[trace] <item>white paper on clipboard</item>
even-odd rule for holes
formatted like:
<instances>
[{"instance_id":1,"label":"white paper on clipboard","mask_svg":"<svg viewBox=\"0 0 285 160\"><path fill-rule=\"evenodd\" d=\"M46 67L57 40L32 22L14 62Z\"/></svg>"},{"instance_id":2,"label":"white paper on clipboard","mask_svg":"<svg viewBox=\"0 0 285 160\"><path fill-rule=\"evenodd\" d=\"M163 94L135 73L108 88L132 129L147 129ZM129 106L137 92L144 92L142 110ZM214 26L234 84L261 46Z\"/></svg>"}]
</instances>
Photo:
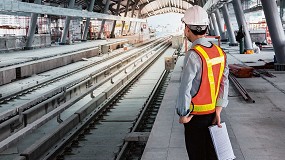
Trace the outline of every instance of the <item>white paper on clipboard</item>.
<instances>
[{"instance_id":1,"label":"white paper on clipboard","mask_svg":"<svg viewBox=\"0 0 285 160\"><path fill-rule=\"evenodd\" d=\"M232 160L236 158L234 155L232 147L228 134L226 126L227 125L223 122L222 124L221 122L222 128L220 128L216 125L212 126L209 127L210 132L217 156L219 160Z\"/></svg>"}]
</instances>

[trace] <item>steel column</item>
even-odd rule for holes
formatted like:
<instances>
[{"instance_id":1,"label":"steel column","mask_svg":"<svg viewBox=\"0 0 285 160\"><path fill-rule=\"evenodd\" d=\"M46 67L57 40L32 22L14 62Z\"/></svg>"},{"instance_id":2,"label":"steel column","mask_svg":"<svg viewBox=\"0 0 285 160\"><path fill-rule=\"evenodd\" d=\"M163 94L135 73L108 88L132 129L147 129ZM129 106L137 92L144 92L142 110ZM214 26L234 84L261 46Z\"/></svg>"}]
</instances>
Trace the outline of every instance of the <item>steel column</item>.
<instances>
[{"instance_id":1,"label":"steel column","mask_svg":"<svg viewBox=\"0 0 285 160\"><path fill-rule=\"evenodd\" d=\"M244 15L241 4L241 1L239 0L233 0L232 2L236 17L238 24L240 27L242 24L243 28L243 29L245 33L245 38L244 36L245 42L245 50L253 50L252 41L250 36L249 31L247 27L246 21Z\"/></svg>"},{"instance_id":2,"label":"steel column","mask_svg":"<svg viewBox=\"0 0 285 160\"><path fill-rule=\"evenodd\" d=\"M141 22L139 22L138 24L137 22L136 29L137 31L138 30L139 35L141 32L141 27L140 29L141 25ZM142 13L141 15L142 8L140 5L138 12L137 18L141 18L141 17ZM139 29L137 29L137 28L138 28Z\"/></svg>"},{"instance_id":3,"label":"steel column","mask_svg":"<svg viewBox=\"0 0 285 160\"><path fill-rule=\"evenodd\" d=\"M124 17L128 16L127 15L127 13L129 6L130 0L127 0L127 5L126 5ZM122 25L121 35L123 35L124 25L125 27L125 20L124 22L123 20Z\"/></svg>"},{"instance_id":4,"label":"steel column","mask_svg":"<svg viewBox=\"0 0 285 160\"><path fill-rule=\"evenodd\" d=\"M280 17L282 22L284 19L283 17L284 15L285 1L285 0L280 0Z\"/></svg>"},{"instance_id":5,"label":"steel column","mask_svg":"<svg viewBox=\"0 0 285 160\"><path fill-rule=\"evenodd\" d=\"M220 13L219 9L216 9L215 14L217 22L217 23L219 30L221 38L222 41L226 40L225 34L223 30L223 27Z\"/></svg>"},{"instance_id":6,"label":"steel column","mask_svg":"<svg viewBox=\"0 0 285 160\"><path fill-rule=\"evenodd\" d=\"M215 17L214 13L211 13L211 17L212 23L214 27L214 31L216 36L220 36L220 35L217 22Z\"/></svg>"},{"instance_id":7,"label":"steel column","mask_svg":"<svg viewBox=\"0 0 285 160\"><path fill-rule=\"evenodd\" d=\"M135 9L137 4L138 0L136 0L134 6L133 4L132 9L131 18L133 18ZM128 34L130 31L130 27L131 29L132 22L130 22L129 29L128 30Z\"/></svg>"},{"instance_id":8,"label":"steel column","mask_svg":"<svg viewBox=\"0 0 285 160\"><path fill-rule=\"evenodd\" d=\"M135 35L136 33L138 22L135 22L134 33Z\"/></svg>"},{"instance_id":9,"label":"steel column","mask_svg":"<svg viewBox=\"0 0 285 160\"><path fill-rule=\"evenodd\" d=\"M113 33L115 33L116 23L118 21L114 20L113 25L113 27L111 33L111 38L115 38L115 34ZM114 14L118 15L119 13L119 11L121 3L122 0L119 0L117 4L117 6L116 13Z\"/></svg>"},{"instance_id":10,"label":"steel column","mask_svg":"<svg viewBox=\"0 0 285 160\"><path fill-rule=\"evenodd\" d=\"M209 31L211 35L212 35L216 34L214 33L214 29L212 21L210 15L209 18Z\"/></svg>"},{"instance_id":11,"label":"steel column","mask_svg":"<svg viewBox=\"0 0 285 160\"><path fill-rule=\"evenodd\" d=\"M138 12L138 14L137 18L141 18L141 14L142 8L140 5Z\"/></svg>"},{"instance_id":12,"label":"steel column","mask_svg":"<svg viewBox=\"0 0 285 160\"><path fill-rule=\"evenodd\" d=\"M202 7L206 4L206 0L202 0L202 6L200 7Z\"/></svg>"},{"instance_id":13,"label":"steel column","mask_svg":"<svg viewBox=\"0 0 285 160\"><path fill-rule=\"evenodd\" d=\"M230 41L229 45L231 46L235 46L238 45L235 39L235 36L233 30L232 31L232 26L230 22L228 9L227 4L224 4L222 7L222 11L223 15L227 30L228 36Z\"/></svg>"},{"instance_id":14,"label":"steel column","mask_svg":"<svg viewBox=\"0 0 285 160\"><path fill-rule=\"evenodd\" d=\"M104 18L102 21L100 30L98 34L98 39L101 39L101 35L103 31L105 23L106 20ZM104 8L104 14L107 14L108 10L109 10L110 0L107 0Z\"/></svg>"},{"instance_id":15,"label":"steel column","mask_svg":"<svg viewBox=\"0 0 285 160\"><path fill-rule=\"evenodd\" d=\"M72 17L68 16L67 15L64 28L61 39L61 44L66 44L66 40L69 29L70 21ZM70 0L69 3L68 9L69 7L70 9L74 8L75 0Z\"/></svg>"},{"instance_id":16,"label":"steel column","mask_svg":"<svg viewBox=\"0 0 285 160\"><path fill-rule=\"evenodd\" d=\"M87 17L85 24L84 32L83 33L82 40L85 41L87 40L87 34L89 29L90 21L92 19L88 18ZM96 0L91 0L90 5L88 9L89 12L92 12L94 7L95 1Z\"/></svg>"},{"instance_id":17,"label":"steel column","mask_svg":"<svg viewBox=\"0 0 285 160\"><path fill-rule=\"evenodd\" d=\"M211 25L210 24L211 22L209 20L208 31L211 36Z\"/></svg>"},{"instance_id":18,"label":"steel column","mask_svg":"<svg viewBox=\"0 0 285 160\"><path fill-rule=\"evenodd\" d=\"M268 27L269 32L271 36L271 38L273 45L277 62L278 63L283 65L283 69L284 69L285 63L285 38L283 29L282 25L277 8L277 4L276 4L275 0L261 0L262 5Z\"/></svg>"},{"instance_id":19,"label":"steel column","mask_svg":"<svg viewBox=\"0 0 285 160\"><path fill-rule=\"evenodd\" d=\"M208 28L210 35L214 35L214 31L213 27L212 22L210 22L208 27L210 28Z\"/></svg>"},{"instance_id":20,"label":"steel column","mask_svg":"<svg viewBox=\"0 0 285 160\"><path fill-rule=\"evenodd\" d=\"M133 33L136 34L138 23L139 22L135 22L135 25ZM136 18L138 18L139 17L140 9L139 9L137 13Z\"/></svg>"},{"instance_id":21,"label":"steel column","mask_svg":"<svg viewBox=\"0 0 285 160\"><path fill-rule=\"evenodd\" d=\"M25 49L30 50L28 49L32 49L33 39L34 41L34 36L36 29L38 14L34 13L32 13L31 16L30 25L29 23L29 28L27 36L27 40L26 44ZM41 2L41 0L35 0L34 4L35 3L36 4L40 4Z\"/></svg>"}]
</instances>

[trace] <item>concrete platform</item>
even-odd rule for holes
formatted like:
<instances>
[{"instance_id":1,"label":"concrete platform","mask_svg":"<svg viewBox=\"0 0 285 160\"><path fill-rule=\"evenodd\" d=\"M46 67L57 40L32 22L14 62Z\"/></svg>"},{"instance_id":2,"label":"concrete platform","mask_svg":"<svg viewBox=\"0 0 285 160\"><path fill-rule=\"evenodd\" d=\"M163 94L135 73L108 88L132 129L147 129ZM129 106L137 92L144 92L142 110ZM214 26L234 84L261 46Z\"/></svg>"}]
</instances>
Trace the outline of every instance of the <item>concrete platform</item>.
<instances>
[{"instance_id":1,"label":"concrete platform","mask_svg":"<svg viewBox=\"0 0 285 160\"><path fill-rule=\"evenodd\" d=\"M246 103L231 85L230 87L229 98L229 106L222 111L222 121L226 122L230 139L232 144L235 156L237 160L275 160L284 159L283 154L285 150L285 128L284 124L285 108L285 84L284 80L285 76L284 72L272 72L276 77L272 78L268 77L259 77L238 79L243 86L257 103ZM142 160L188 160L184 140L184 127L178 121L178 116L175 110L175 106L180 80L180 75L184 57L180 57L175 68L169 85L167 89L160 109L142 157ZM232 63L251 62L247 64L260 65L266 61L273 61L274 50L263 50L260 54L246 55L242 55L238 54L238 47L230 47L223 45L222 47L227 51L228 63ZM265 61L260 61L260 59Z\"/></svg>"},{"instance_id":2,"label":"concrete platform","mask_svg":"<svg viewBox=\"0 0 285 160\"><path fill-rule=\"evenodd\" d=\"M102 40L76 44L65 46L56 46L49 48L39 49L27 51L18 51L11 53L1 53L0 64L0 85L6 84L11 82L17 80L50 70L70 64L76 62L80 61L84 58L89 58L103 54L107 53L111 50L122 48L123 44L128 43L128 40L124 39L113 39L109 40Z\"/></svg>"},{"instance_id":3,"label":"concrete platform","mask_svg":"<svg viewBox=\"0 0 285 160\"><path fill-rule=\"evenodd\" d=\"M116 42L126 40L124 39L110 39L107 41L108 40L103 40L89 41L82 43L77 43L70 45L55 45L51 47L31 50L24 50L12 52L0 53L1 56L0 61L0 67L8 65L13 65L29 61L32 59L42 59L48 57L70 53L79 51L91 48L97 47L98 45L102 45Z\"/></svg>"}]
</instances>

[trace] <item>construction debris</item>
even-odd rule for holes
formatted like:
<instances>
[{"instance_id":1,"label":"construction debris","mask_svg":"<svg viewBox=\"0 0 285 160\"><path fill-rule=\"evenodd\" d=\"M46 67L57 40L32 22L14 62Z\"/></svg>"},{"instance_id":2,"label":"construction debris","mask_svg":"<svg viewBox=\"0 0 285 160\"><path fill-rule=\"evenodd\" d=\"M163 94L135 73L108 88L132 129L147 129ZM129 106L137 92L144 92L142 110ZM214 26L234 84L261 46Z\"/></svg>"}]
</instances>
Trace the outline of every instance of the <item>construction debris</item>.
<instances>
[{"instance_id":1,"label":"construction debris","mask_svg":"<svg viewBox=\"0 0 285 160\"><path fill-rule=\"evenodd\" d=\"M234 76L240 78L249 78L253 76L253 72L254 68L252 67L247 66L240 64L229 64L229 68L231 73L233 73Z\"/></svg>"}]
</instances>

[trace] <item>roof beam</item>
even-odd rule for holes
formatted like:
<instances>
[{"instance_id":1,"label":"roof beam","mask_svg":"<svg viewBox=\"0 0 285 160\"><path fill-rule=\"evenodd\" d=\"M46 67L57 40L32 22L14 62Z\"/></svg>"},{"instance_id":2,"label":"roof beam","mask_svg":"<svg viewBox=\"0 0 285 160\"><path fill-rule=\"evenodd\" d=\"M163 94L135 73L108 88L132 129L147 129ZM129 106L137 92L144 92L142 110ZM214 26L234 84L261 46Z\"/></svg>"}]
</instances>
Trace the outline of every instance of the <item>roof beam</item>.
<instances>
[{"instance_id":1,"label":"roof beam","mask_svg":"<svg viewBox=\"0 0 285 160\"><path fill-rule=\"evenodd\" d=\"M125 12L126 8L127 10L127 12L132 11L132 6L136 4L135 3L134 1L131 1L131 3L127 9L127 6L124 6L124 8L120 9L120 13ZM123 6L123 5L122 4L122 6Z\"/></svg>"},{"instance_id":2,"label":"roof beam","mask_svg":"<svg viewBox=\"0 0 285 160\"><path fill-rule=\"evenodd\" d=\"M161 6L160 0L155 1L157 2L158 8L162 8L162 4Z\"/></svg>"},{"instance_id":3,"label":"roof beam","mask_svg":"<svg viewBox=\"0 0 285 160\"><path fill-rule=\"evenodd\" d=\"M181 0L188 3L192 5L196 4L192 1L190 0L189 0ZM141 3L140 6L144 6L141 8L143 8L147 5L149 4L146 2L145 3ZM149 3L156 1L157 0L149 0Z\"/></svg>"},{"instance_id":4,"label":"roof beam","mask_svg":"<svg viewBox=\"0 0 285 160\"><path fill-rule=\"evenodd\" d=\"M180 10L184 10L177 7L165 7L167 8L157 9L151 12L146 13L141 15L143 18L148 17L150 16L148 15L152 15L156 14L152 12L157 12L155 13L159 12L162 13L161 10L163 10L163 9L167 11L163 13L177 12L181 13L180 12Z\"/></svg>"},{"instance_id":5,"label":"roof beam","mask_svg":"<svg viewBox=\"0 0 285 160\"><path fill-rule=\"evenodd\" d=\"M145 22L145 20L141 19L124 17L109 15L100 13L90 12L82 10L71 9L67 8L56 7L38 4L29 3L17 1L4 0L0 1L0 10L3 12L18 12L33 13L51 15L69 16L76 17L80 17L93 18L111 20L135 21L140 22Z\"/></svg>"},{"instance_id":6,"label":"roof beam","mask_svg":"<svg viewBox=\"0 0 285 160\"><path fill-rule=\"evenodd\" d=\"M152 6L152 3L151 5L149 1L150 0L147 0L148 4L150 4L151 9L152 8L154 14L155 14L154 10Z\"/></svg>"}]
</instances>

